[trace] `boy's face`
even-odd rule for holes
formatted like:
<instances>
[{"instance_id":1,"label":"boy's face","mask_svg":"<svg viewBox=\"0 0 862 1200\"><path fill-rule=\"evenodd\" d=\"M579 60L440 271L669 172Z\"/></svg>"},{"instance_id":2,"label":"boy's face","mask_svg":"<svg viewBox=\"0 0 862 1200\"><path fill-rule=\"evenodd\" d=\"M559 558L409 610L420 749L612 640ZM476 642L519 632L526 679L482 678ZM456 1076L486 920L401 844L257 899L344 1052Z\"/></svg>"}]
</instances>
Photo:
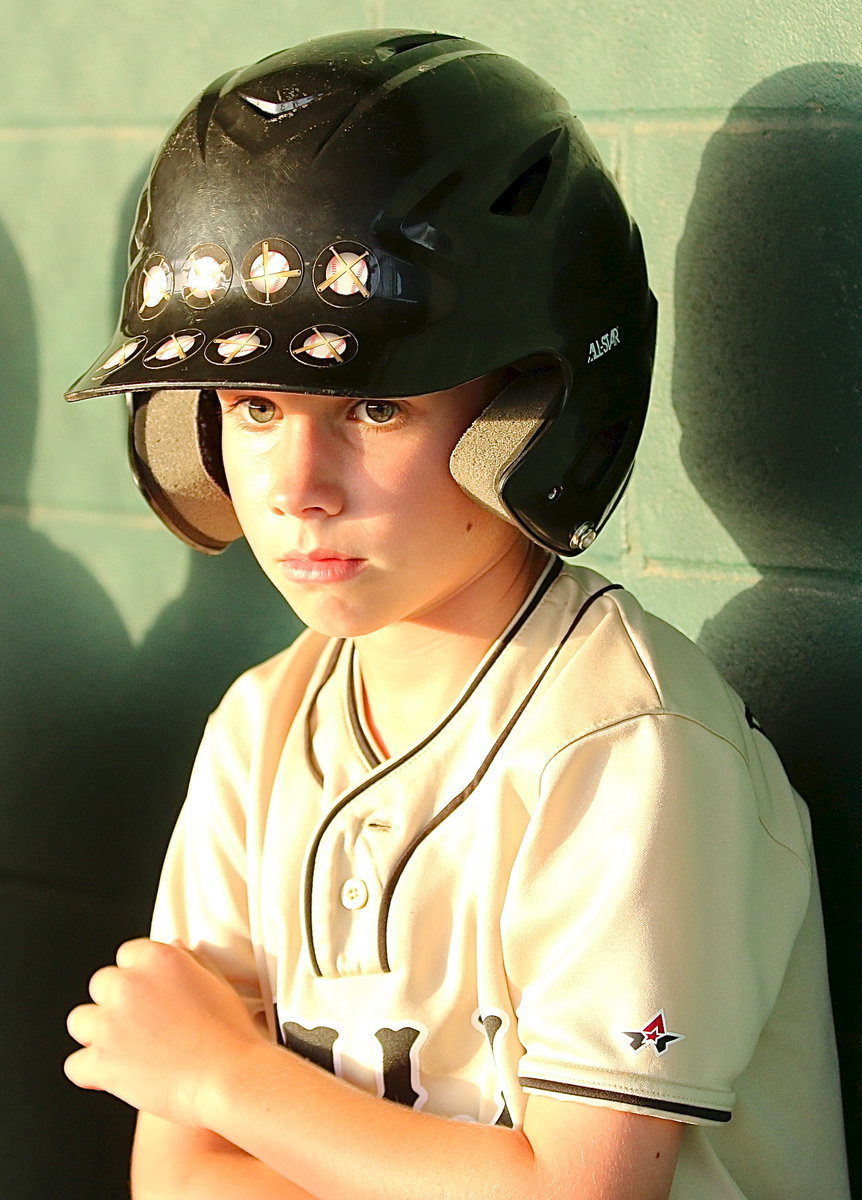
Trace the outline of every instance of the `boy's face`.
<instances>
[{"instance_id":1,"label":"boy's face","mask_svg":"<svg viewBox=\"0 0 862 1200\"><path fill-rule=\"evenodd\" d=\"M330 636L360 636L405 620L444 626L454 601L480 579L507 555L523 553L524 536L514 527L475 505L456 484L449 471L449 456L460 435L492 398L500 380L490 376L447 391L405 399L368 401L282 392L219 391L223 417L223 459L234 507L247 540L266 574L306 624Z\"/></svg>"}]
</instances>

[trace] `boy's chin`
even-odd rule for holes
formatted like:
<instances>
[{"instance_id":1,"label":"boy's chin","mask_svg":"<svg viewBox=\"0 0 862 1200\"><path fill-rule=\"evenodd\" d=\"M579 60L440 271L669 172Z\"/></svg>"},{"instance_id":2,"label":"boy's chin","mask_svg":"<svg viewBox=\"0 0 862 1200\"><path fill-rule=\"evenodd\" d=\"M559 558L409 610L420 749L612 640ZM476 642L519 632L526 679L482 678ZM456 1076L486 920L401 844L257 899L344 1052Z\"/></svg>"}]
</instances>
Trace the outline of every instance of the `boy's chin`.
<instances>
[{"instance_id":1,"label":"boy's chin","mask_svg":"<svg viewBox=\"0 0 862 1200\"><path fill-rule=\"evenodd\" d=\"M331 638L358 638L379 632L387 623L375 618L371 614L351 612L335 605L322 604L301 595L297 596L292 589L276 585L278 590L296 617L308 628L324 636Z\"/></svg>"}]
</instances>

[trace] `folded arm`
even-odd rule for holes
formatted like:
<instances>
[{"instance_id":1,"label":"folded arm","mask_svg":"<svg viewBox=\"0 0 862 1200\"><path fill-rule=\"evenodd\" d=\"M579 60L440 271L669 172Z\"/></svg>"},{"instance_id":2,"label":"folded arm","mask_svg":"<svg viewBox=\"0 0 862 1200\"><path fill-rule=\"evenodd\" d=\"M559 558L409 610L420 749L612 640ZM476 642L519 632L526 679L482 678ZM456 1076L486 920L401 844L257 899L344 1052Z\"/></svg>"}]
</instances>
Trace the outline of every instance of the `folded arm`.
<instances>
[{"instance_id":1,"label":"folded arm","mask_svg":"<svg viewBox=\"0 0 862 1200\"><path fill-rule=\"evenodd\" d=\"M134 1200L168 1200L219 1195L220 1200L416 1200L488 1200L662 1200L669 1195L682 1127L675 1123L584 1103L530 1096L522 1131L450 1120L409 1109L365 1093L262 1038L236 994L184 949L141 940L120 948L117 967L97 973L90 988L95 1004L74 1010L69 1029L84 1047L67 1061L67 1075L81 1086L110 1090L149 1115L141 1118L133 1165Z\"/></svg>"}]
</instances>

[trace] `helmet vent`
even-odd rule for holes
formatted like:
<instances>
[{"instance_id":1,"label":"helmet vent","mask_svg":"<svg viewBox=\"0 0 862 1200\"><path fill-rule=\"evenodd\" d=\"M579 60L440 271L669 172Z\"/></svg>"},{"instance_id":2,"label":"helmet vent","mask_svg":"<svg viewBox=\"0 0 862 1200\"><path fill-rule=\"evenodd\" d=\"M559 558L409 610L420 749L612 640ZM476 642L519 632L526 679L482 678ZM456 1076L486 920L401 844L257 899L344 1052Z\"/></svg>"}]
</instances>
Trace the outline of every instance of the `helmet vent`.
<instances>
[{"instance_id":1,"label":"helmet vent","mask_svg":"<svg viewBox=\"0 0 862 1200\"><path fill-rule=\"evenodd\" d=\"M382 42L377 46L375 52L380 60L384 61L393 56L420 47L443 41L463 41L460 36L442 33L418 32L416 33L393 37Z\"/></svg>"},{"instance_id":2,"label":"helmet vent","mask_svg":"<svg viewBox=\"0 0 862 1200\"><path fill-rule=\"evenodd\" d=\"M213 82L201 97L195 117L194 125L197 144L202 160L206 161L206 149L208 132L211 119L220 98L220 87L230 75L226 74Z\"/></svg>"},{"instance_id":3,"label":"helmet vent","mask_svg":"<svg viewBox=\"0 0 862 1200\"><path fill-rule=\"evenodd\" d=\"M451 237L436 224L434 219L444 210L450 197L463 182L463 173L455 171L434 186L419 203L404 215L400 228L404 236L416 244L436 252L448 253L451 249Z\"/></svg>"},{"instance_id":4,"label":"helmet vent","mask_svg":"<svg viewBox=\"0 0 862 1200\"><path fill-rule=\"evenodd\" d=\"M551 154L546 151L517 176L499 195L490 207L490 211L496 215L515 216L524 216L531 212L538 200L547 181L553 162Z\"/></svg>"}]
</instances>

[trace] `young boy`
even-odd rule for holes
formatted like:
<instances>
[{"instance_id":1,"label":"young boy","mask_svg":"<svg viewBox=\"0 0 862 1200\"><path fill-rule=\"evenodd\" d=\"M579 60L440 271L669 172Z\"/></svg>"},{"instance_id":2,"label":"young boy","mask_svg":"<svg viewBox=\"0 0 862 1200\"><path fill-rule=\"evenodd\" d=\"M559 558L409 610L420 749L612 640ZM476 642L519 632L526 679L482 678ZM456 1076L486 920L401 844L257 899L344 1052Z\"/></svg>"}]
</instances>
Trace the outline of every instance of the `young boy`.
<instances>
[{"instance_id":1,"label":"young boy","mask_svg":"<svg viewBox=\"0 0 862 1200\"><path fill-rule=\"evenodd\" d=\"M67 1075L80 1086L110 1090L141 1110L133 1167L134 1197L375 1198L507 1197L839 1200L847 1195L817 891L806 812L747 710L692 645L594 572L560 563L591 544L627 484L647 405L656 319L637 232L588 139L558 94L526 68L473 42L426 32L366 31L314 41L217 80L186 112L159 154L139 209L121 325L113 342L68 398L129 392L134 469L146 495L175 534L211 553L244 533L268 577L311 629L283 654L240 677L210 721L164 870L151 940L128 942L90 984L93 1003L72 1012L68 1027L83 1047L68 1059Z\"/></svg>"}]
</instances>

